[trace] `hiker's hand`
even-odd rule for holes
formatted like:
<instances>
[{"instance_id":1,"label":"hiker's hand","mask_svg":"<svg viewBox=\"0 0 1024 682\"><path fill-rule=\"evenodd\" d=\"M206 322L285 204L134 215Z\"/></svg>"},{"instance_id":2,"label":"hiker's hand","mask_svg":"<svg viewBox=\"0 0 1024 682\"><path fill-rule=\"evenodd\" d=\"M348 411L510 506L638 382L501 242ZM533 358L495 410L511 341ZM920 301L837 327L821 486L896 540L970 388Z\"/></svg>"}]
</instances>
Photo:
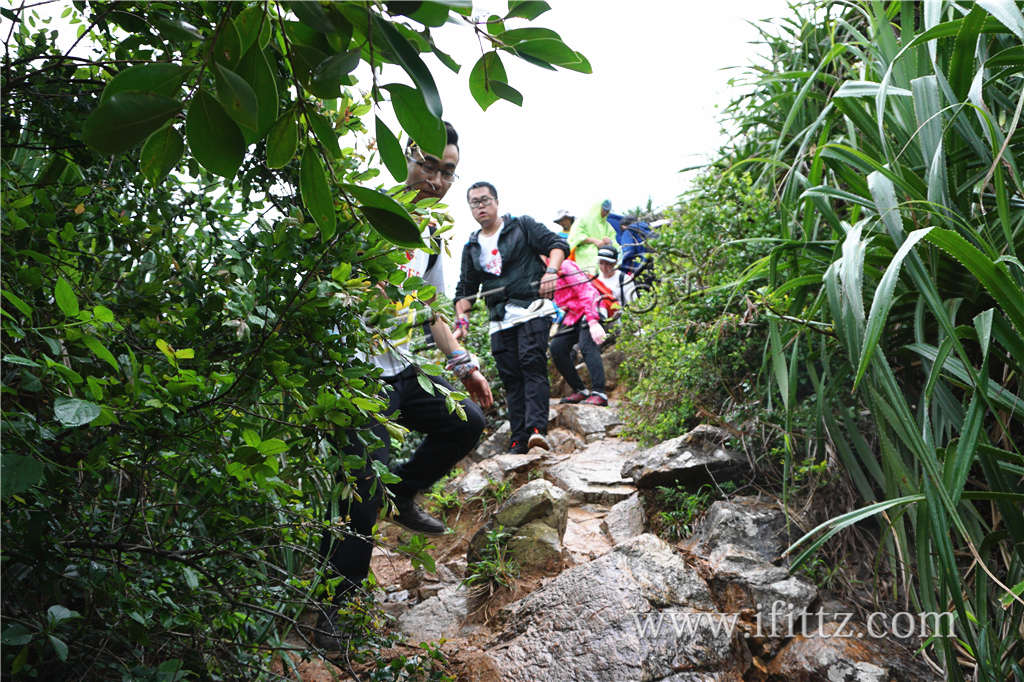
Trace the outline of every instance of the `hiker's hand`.
<instances>
[{"instance_id":1,"label":"hiker's hand","mask_svg":"<svg viewBox=\"0 0 1024 682\"><path fill-rule=\"evenodd\" d=\"M539 289L539 295L544 298L552 298L555 292L558 276L556 273L545 273L540 280Z\"/></svg>"},{"instance_id":2,"label":"hiker's hand","mask_svg":"<svg viewBox=\"0 0 1024 682\"><path fill-rule=\"evenodd\" d=\"M463 384L472 399L484 409L489 408L493 403L493 398L489 384L479 370L471 373L462 379Z\"/></svg>"},{"instance_id":3,"label":"hiker's hand","mask_svg":"<svg viewBox=\"0 0 1024 682\"><path fill-rule=\"evenodd\" d=\"M612 245L612 241L611 238L605 237L598 244L598 246Z\"/></svg>"},{"instance_id":4,"label":"hiker's hand","mask_svg":"<svg viewBox=\"0 0 1024 682\"><path fill-rule=\"evenodd\" d=\"M458 317L455 323L455 326L453 334L454 339L461 342L468 335L469 323L468 317Z\"/></svg>"}]
</instances>

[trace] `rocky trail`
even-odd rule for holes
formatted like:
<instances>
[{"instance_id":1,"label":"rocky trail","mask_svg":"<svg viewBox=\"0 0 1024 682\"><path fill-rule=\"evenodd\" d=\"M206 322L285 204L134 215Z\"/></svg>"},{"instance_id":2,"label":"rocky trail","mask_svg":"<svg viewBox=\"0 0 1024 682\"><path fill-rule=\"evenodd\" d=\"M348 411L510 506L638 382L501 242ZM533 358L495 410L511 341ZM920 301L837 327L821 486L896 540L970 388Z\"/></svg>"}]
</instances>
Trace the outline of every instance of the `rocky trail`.
<instances>
[{"instance_id":1,"label":"rocky trail","mask_svg":"<svg viewBox=\"0 0 1024 682\"><path fill-rule=\"evenodd\" d=\"M913 657L913 649L887 639L867 637L862 622L844 617L857 609L833 600L804 578L789 573L782 553L795 537L779 501L767 497L735 496L714 502L685 539L672 544L652 534L646 499L656 485L682 484L695 491L704 483L725 481L749 471L747 459L722 447L728 434L710 425L647 449L619 437L622 426L615 406L561 405L551 401L548 451L537 448L522 456L503 452L508 431L491 434L460 466L461 472L446 483L447 523L452 532L431 540L437 571L427 574L394 549L410 539L410 533L386 521L380 524L385 541L375 551L372 568L385 594L380 601L410 645L440 640L461 681L631 681L822 680L832 682L871 682L939 679ZM507 535L507 555L521 570L509 587L485 592L463 584L469 565L486 551L487 533L500 527ZM350 674L315 657L298 665L303 680L352 679Z\"/></svg>"}]
</instances>

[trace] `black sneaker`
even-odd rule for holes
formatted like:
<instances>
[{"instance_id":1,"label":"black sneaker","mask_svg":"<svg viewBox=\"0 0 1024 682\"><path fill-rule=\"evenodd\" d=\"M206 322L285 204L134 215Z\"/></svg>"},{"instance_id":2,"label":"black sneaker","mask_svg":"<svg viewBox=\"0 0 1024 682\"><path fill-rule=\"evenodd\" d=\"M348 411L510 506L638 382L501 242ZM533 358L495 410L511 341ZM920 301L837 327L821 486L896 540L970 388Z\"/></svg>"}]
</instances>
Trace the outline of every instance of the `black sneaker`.
<instances>
[{"instance_id":1,"label":"black sneaker","mask_svg":"<svg viewBox=\"0 0 1024 682\"><path fill-rule=\"evenodd\" d=\"M550 450L551 448L549 442L544 434L540 433L539 429L535 428L529 438L528 443L528 447L531 449L535 447L539 447L545 450Z\"/></svg>"},{"instance_id":2,"label":"black sneaker","mask_svg":"<svg viewBox=\"0 0 1024 682\"><path fill-rule=\"evenodd\" d=\"M522 441L511 441L509 447L508 452L514 454L526 454L528 451L527 444Z\"/></svg>"},{"instance_id":3,"label":"black sneaker","mask_svg":"<svg viewBox=\"0 0 1024 682\"><path fill-rule=\"evenodd\" d=\"M445 525L425 512L409 497L396 497L395 504L397 512L392 521L411 531L428 535L443 535L445 531Z\"/></svg>"},{"instance_id":4,"label":"black sneaker","mask_svg":"<svg viewBox=\"0 0 1024 682\"><path fill-rule=\"evenodd\" d=\"M321 611L317 621L314 637L318 646L325 650L332 651L339 651L346 647L351 639L351 633L345 631L339 626L338 619L339 606L326 605Z\"/></svg>"}]
</instances>

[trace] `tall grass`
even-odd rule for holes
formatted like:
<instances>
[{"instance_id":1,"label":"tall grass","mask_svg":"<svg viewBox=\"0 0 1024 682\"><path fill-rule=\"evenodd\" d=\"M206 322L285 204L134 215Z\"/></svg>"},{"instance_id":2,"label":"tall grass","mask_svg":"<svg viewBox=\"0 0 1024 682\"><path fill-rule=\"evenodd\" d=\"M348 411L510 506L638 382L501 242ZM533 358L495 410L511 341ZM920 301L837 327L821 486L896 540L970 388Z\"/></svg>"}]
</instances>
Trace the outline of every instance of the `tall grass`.
<instances>
[{"instance_id":1,"label":"tall grass","mask_svg":"<svg viewBox=\"0 0 1024 682\"><path fill-rule=\"evenodd\" d=\"M883 558L899 578L897 596L921 611L955 611L957 637L934 639L926 651L951 679L1024 680L1024 380L1024 189L1017 160L1024 148L1020 122L1024 93L1024 18L1017 3L990 0L971 5L948 2L834 2L796 7L788 19L763 33L772 56L749 73L753 90L730 109L740 140L727 154L735 169L753 171L775 190L785 222L772 253L750 268L746 282L760 281L774 316L765 358L771 389L788 408L806 385L815 392L824 437L863 500L863 507L824 524L793 545L801 562L839 530L873 515L884 523ZM861 433L862 411L870 411L873 431Z\"/></svg>"}]
</instances>

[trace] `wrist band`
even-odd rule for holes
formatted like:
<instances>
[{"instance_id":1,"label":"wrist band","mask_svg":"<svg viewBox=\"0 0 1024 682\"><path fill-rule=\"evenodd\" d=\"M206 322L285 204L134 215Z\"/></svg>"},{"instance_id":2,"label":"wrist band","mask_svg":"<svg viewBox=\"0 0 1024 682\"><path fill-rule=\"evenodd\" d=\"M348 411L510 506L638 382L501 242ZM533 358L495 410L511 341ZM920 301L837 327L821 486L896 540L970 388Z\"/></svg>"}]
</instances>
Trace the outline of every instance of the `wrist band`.
<instances>
[{"instance_id":1,"label":"wrist band","mask_svg":"<svg viewBox=\"0 0 1024 682\"><path fill-rule=\"evenodd\" d=\"M473 372L479 370L479 361L465 350L458 350L449 355L449 360L445 368L453 372L458 379L464 379Z\"/></svg>"},{"instance_id":2,"label":"wrist band","mask_svg":"<svg viewBox=\"0 0 1024 682\"><path fill-rule=\"evenodd\" d=\"M464 328L469 329L469 319L464 317L458 318L455 322L455 328L463 327Z\"/></svg>"}]
</instances>

